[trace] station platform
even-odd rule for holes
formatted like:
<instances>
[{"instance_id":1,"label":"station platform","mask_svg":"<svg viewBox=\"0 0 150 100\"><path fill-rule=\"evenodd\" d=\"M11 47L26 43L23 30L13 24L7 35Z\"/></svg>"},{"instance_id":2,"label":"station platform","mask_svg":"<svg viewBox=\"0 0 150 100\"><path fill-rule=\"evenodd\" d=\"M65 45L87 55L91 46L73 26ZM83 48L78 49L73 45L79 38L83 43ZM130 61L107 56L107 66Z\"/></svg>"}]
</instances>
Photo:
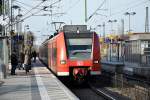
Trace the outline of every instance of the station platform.
<instances>
[{"instance_id":1,"label":"station platform","mask_svg":"<svg viewBox=\"0 0 150 100\"><path fill-rule=\"evenodd\" d=\"M8 75L6 79L0 80L0 100L79 100L73 93L58 80L56 76L54 76L45 66L41 64L39 60L37 60L37 62L33 64L32 70L27 74L26 74L25 70L20 70L16 69L16 74L18 75Z\"/></svg>"},{"instance_id":2,"label":"station platform","mask_svg":"<svg viewBox=\"0 0 150 100\"><path fill-rule=\"evenodd\" d=\"M122 73L123 72L124 64L123 62L111 61L103 61L101 62L102 66L102 71L113 73L117 73L115 72L119 73Z\"/></svg>"}]
</instances>

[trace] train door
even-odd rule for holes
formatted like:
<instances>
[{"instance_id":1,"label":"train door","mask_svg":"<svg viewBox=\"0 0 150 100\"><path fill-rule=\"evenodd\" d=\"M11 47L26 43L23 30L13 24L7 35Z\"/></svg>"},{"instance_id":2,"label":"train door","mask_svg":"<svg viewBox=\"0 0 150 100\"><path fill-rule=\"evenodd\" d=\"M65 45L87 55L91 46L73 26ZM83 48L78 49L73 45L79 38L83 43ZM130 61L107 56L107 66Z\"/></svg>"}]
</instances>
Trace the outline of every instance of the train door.
<instances>
[{"instance_id":1,"label":"train door","mask_svg":"<svg viewBox=\"0 0 150 100\"><path fill-rule=\"evenodd\" d=\"M50 66L52 71L53 69L53 68L52 61L53 63L52 54L53 50L52 47L52 43L50 43Z\"/></svg>"},{"instance_id":2,"label":"train door","mask_svg":"<svg viewBox=\"0 0 150 100\"><path fill-rule=\"evenodd\" d=\"M52 44L52 63L53 71L56 72L57 70L57 58L56 60L57 54L57 47L56 49L57 45L56 47L56 42L55 40Z\"/></svg>"},{"instance_id":3,"label":"train door","mask_svg":"<svg viewBox=\"0 0 150 100\"><path fill-rule=\"evenodd\" d=\"M52 44L48 43L48 67L51 68L51 45Z\"/></svg>"}]
</instances>

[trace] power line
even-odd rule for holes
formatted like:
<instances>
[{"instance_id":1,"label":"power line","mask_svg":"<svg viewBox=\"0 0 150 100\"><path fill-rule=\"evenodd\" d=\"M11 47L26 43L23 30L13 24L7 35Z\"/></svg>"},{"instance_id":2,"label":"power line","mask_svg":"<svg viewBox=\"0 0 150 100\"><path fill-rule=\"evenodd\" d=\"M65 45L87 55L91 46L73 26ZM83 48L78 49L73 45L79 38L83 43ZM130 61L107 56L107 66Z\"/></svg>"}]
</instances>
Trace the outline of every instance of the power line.
<instances>
[{"instance_id":1,"label":"power line","mask_svg":"<svg viewBox=\"0 0 150 100\"><path fill-rule=\"evenodd\" d=\"M13 23L13 25L18 23L34 15L41 12L43 9L41 9L37 11L28 16L24 18L19 21L16 21L16 23ZM59 0L55 2L48 6L51 6L57 3L59 3L57 2L62 0ZM39 7L37 6L33 7L36 8L34 7ZM43 3L43 2L42 1L42 3ZM39 4L38 3L38 5L39 5ZM30 10L30 12L31 12L31 11ZM33 9L33 8L32 8L32 9Z\"/></svg>"},{"instance_id":2,"label":"power line","mask_svg":"<svg viewBox=\"0 0 150 100\"><path fill-rule=\"evenodd\" d=\"M127 8L119 11L111 14L111 16L113 16L121 13L125 11L126 10L140 6L142 5L140 4L144 4L150 1L148 1L148 0L147 1L143 1L137 4Z\"/></svg>"},{"instance_id":3,"label":"power line","mask_svg":"<svg viewBox=\"0 0 150 100\"><path fill-rule=\"evenodd\" d=\"M48 6L46 7L51 7L53 5L58 3L62 1L63 0L56 0L58 1L54 2Z\"/></svg>"},{"instance_id":4,"label":"power line","mask_svg":"<svg viewBox=\"0 0 150 100\"><path fill-rule=\"evenodd\" d=\"M18 3L16 3L18 6L26 10L27 12L28 10L28 9Z\"/></svg>"},{"instance_id":5,"label":"power line","mask_svg":"<svg viewBox=\"0 0 150 100\"><path fill-rule=\"evenodd\" d=\"M29 10L29 11L24 14L24 16L31 12L33 10L40 6L41 4L45 2L46 1L43 1L41 2L34 7Z\"/></svg>"},{"instance_id":6,"label":"power line","mask_svg":"<svg viewBox=\"0 0 150 100\"><path fill-rule=\"evenodd\" d=\"M81 0L77 0L74 4L71 5L73 6L71 6L65 11L66 13L77 5L80 1Z\"/></svg>"},{"instance_id":7,"label":"power line","mask_svg":"<svg viewBox=\"0 0 150 100\"><path fill-rule=\"evenodd\" d=\"M90 20L97 12L99 9L100 11L100 9L104 4L106 1L107 0L104 0L100 5L95 11L96 12L92 12L94 13L92 14L88 17L86 21Z\"/></svg>"},{"instance_id":8,"label":"power line","mask_svg":"<svg viewBox=\"0 0 150 100\"><path fill-rule=\"evenodd\" d=\"M17 0L14 2L17 2L26 6L33 8L35 6L32 6L28 4L21 2Z\"/></svg>"},{"instance_id":9,"label":"power line","mask_svg":"<svg viewBox=\"0 0 150 100\"><path fill-rule=\"evenodd\" d=\"M119 7L126 7L126 6L129 6L129 5L134 4L138 2L137 0L134 0L134 1L128 2L129 3L123 4L123 5L116 6L114 8L111 8L112 10L118 9ZM140 0L139 1L140 1Z\"/></svg>"},{"instance_id":10,"label":"power line","mask_svg":"<svg viewBox=\"0 0 150 100\"><path fill-rule=\"evenodd\" d=\"M150 1L150 0L145 0L147 1L143 0L145 1L139 2L137 5L137 3L133 5L132 6L121 10L117 12L113 13L108 17L110 17L120 14L121 14L125 11L129 9L137 7L142 5L143 4L144 4ZM92 21L92 23L93 23L93 22Z\"/></svg>"}]
</instances>

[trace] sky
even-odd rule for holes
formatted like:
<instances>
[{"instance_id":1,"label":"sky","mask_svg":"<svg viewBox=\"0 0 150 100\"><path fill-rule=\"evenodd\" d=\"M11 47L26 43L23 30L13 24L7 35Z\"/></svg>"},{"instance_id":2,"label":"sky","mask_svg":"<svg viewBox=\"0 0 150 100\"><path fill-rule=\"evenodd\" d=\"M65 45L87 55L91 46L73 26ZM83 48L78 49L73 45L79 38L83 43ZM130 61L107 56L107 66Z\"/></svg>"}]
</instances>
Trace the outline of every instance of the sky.
<instances>
[{"instance_id":1,"label":"sky","mask_svg":"<svg viewBox=\"0 0 150 100\"><path fill-rule=\"evenodd\" d=\"M24 25L29 25L29 30L30 30L35 34L36 38L39 41L36 43L40 43L42 41L55 31L54 26L54 25L50 23L55 22L65 22L65 24L77 24L81 25L84 24L88 25L88 28L90 28L97 32L101 36L103 32L102 27L97 27L101 25L105 22L106 26L106 34L110 34L112 29L115 30L113 32L117 34L120 34L118 30L120 29L121 25L121 19L125 20L124 21L125 27L125 33L128 29L129 23L129 16L125 16L124 13L127 12L136 12L136 14L135 15L130 17L131 18L130 27L133 31L131 32L144 32L145 28L144 29L146 12L145 9L147 6L150 7L150 0L87 0L87 17L93 16L86 22L85 21L85 0L47 0L41 4L42 0L14 0L13 5L17 5L21 7L21 13L23 16L22 18L24 19L23 26L22 26L24 31ZM117 20L117 22L113 23L114 24L108 23L108 20ZM50 6L49 8L45 8L46 11L40 10L45 6ZM42 14L49 14L48 16L41 16L39 15L44 15ZM38 5L39 3L39 5L36 9L32 9L34 8ZM18 11L15 11L15 15L17 15ZM54 14L53 16L50 16L50 14ZM150 9L149 11L149 17L150 15ZM99 11L97 9L100 7ZM111 30L111 24L112 26L113 24L112 28ZM30 15L34 15L35 16L30 16Z\"/></svg>"}]
</instances>

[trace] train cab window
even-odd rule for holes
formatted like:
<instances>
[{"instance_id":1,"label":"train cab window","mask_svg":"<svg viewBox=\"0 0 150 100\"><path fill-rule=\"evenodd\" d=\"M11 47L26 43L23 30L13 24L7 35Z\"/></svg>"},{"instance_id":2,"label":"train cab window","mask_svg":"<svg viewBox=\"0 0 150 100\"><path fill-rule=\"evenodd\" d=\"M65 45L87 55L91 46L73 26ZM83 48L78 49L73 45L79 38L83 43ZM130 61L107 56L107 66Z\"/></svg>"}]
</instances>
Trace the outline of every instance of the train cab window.
<instances>
[{"instance_id":1,"label":"train cab window","mask_svg":"<svg viewBox=\"0 0 150 100\"><path fill-rule=\"evenodd\" d=\"M66 40L67 44L68 57L71 59L79 59L83 60L86 59L90 59L91 55L92 47L92 38L70 38L72 39L68 39Z\"/></svg>"}]
</instances>

